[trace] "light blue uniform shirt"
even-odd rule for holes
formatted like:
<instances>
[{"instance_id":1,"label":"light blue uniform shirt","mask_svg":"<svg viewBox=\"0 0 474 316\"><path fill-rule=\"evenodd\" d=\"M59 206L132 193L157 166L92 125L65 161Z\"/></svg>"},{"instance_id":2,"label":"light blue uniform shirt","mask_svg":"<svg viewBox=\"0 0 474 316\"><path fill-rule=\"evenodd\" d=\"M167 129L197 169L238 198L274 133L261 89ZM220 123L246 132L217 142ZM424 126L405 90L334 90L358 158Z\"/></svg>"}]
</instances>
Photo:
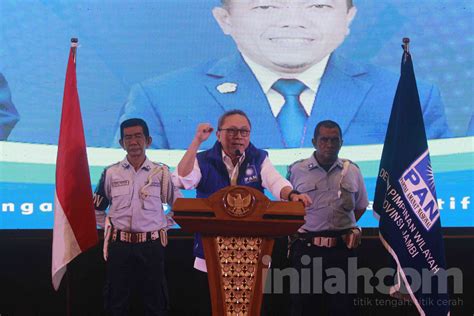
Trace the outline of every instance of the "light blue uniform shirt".
<instances>
[{"instance_id":1,"label":"light blue uniform shirt","mask_svg":"<svg viewBox=\"0 0 474 316\"><path fill-rule=\"evenodd\" d=\"M310 232L331 231L336 231L351 228L356 226L354 210L365 210L368 205L368 198L362 175L358 167L348 160L338 159L331 167L328 172L320 166L313 155L307 159L296 162L289 167L289 179L295 189L310 196L313 202L310 206L306 208L305 224L300 228ZM345 174L342 178L345 160L347 165Z\"/></svg>"},{"instance_id":2,"label":"light blue uniform shirt","mask_svg":"<svg viewBox=\"0 0 474 316\"><path fill-rule=\"evenodd\" d=\"M163 203L167 203L171 206L175 199L182 196L178 188L175 188L172 183L171 174L168 180L168 201L161 201L161 186L159 174L152 175L153 169L160 166L159 164L152 162L147 158L137 172L125 157L124 160L107 168L104 173L100 181L94 197L94 201L96 206L96 218L99 226L103 226L105 218L105 210L109 204L109 215L114 228L129 232L148 232L170 227L174 224L170 214L166 215L163 210ZM151 183L144 189L148 195L140 193L142 188L149 182Z\"/></svg>"}]
</instances>

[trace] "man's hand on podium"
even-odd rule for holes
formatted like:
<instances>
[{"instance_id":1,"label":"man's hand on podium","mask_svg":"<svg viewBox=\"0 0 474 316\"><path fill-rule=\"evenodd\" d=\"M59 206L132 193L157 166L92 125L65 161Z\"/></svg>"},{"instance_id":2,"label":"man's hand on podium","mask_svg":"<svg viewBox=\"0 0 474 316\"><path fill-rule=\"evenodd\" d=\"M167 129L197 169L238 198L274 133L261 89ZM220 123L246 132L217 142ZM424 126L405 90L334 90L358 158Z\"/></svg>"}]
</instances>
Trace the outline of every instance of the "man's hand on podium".
<instances>
[{"instance_id":1,"label":"man's hand on podium","mask_svg":"<svg viewBox=\"0 0 474 316\"><path fill-rule=\"evenodd\" d=\"M297 202L298 201L303 202L304 206L307 207L311 205L312 204L312 200L311 199L308 195L304 193L302 194L295 190L291 191L288 197L288 200L291 201Z\"/></svg>"}]
</instances>

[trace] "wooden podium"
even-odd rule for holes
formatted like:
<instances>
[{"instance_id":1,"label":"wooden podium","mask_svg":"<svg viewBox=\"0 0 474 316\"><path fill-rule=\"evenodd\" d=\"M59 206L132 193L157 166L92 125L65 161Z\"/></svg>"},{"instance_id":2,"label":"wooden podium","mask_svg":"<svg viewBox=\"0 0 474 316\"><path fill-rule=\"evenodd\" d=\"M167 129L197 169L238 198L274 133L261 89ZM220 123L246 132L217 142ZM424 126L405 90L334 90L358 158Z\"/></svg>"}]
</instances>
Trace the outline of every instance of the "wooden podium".
<instances>
[{"instance_id":1,"label":"wooden podium","mask_svg":"<svg viewBox=\"0 0 474 316\"><path fill-rule=\"evenodd\" d=\"M266 275L274 242L274 237L292 234L304 223L304 216L305 212L303 204L299 202L279 202L271 201L261 192L252 188L244 186L229 186L215 193L206 199L190 199L180 198L173 204L174 218L184 231L201 233L206 261L212 305L212 316L241 316L260 315L261 304Z\"/></svg>"}]
</instances>

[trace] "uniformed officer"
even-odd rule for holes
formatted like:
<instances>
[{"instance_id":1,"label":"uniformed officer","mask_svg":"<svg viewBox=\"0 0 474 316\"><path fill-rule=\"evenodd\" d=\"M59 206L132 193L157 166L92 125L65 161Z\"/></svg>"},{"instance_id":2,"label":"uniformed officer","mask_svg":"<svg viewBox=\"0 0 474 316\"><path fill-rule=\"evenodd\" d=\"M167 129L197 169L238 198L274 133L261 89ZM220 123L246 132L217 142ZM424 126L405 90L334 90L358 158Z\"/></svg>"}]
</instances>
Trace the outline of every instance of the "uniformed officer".
<instances>
[{"instance_id":1,"label":"uniformed officer","mask_svg":"<svg viewBox=\"0 0 474 316\"><path fill-rule=\"evenodd\" d=\"M181 193L173 186L168 169L165 165L152 162L146 157L145 152L152 142L147 125L144 120L135 118L124 121L120 126L121 134L120 145L128 153L122 161L108 167L104 171L95 192L94 199L98 226L105 226L104 249L104 257L107 261L107 276L105 296L106 310L112 315L127 315L130 298L134 292L141 298L145 315L166 315L168 308L167 292L164 271L164 248L167 243L166 230L175 223L169 215L164 215L163 202L171 205ZM107 219L104 211L109 207Z\"/></svg>"},{"instance_id":2,"label":"uniformed officer","mask_svg":"<svg viewBox=\"0 0 474 316\"><path fill-rule=\"evenodd\" d=\"M353 304L351 296L347 294L347 272L348 258L356 256L355 249L360 244L361 230L355 224L365 211L368 204L367 194L362 175L357 165L348 160L337 158L343 142L339 125L333 121L328 120L319 122L314 131L313 144L316 150L309 158L296 162L289 167L289 179L296 191L308 194L314 202L306 208L305 223L294 236L290 237L290 264L300 272L304 269L312 269L310 294L292 293L291 298L291 315L350 315ZM329 276L325 273L327 268L340 268L344 272L345 279L341 288L327 288L330 284L325 282ZM309 282L302 278L299 282Z\"/></svg>"}]
</instances>

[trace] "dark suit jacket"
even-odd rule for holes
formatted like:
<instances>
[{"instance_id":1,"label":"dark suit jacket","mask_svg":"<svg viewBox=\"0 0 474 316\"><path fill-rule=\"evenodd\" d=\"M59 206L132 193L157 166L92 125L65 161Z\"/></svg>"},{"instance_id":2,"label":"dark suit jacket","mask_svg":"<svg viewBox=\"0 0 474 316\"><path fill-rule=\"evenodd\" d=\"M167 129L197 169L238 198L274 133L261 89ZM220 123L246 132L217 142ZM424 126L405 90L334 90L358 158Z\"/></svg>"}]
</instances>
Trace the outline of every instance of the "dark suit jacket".
<instances>
[{"instance_id":1,"label":"dark suit jacket","mask_svg":"<svg viewBox=\"0 0 474 316\"><path fill-rule=\"evenodd\" d=\"M216 126L218 117L226 110L240 109L246 112L252 123L251 139L253 143L262 148L284 148L284 142L276 120L272 113L266 97L254 75L239 53L227 58L153 78L134 86L121 112L119 122L131 117L141 117L149 123L154 148L172 148L185 149L192 140L198 123L209 122ZM340 124L345 145L383 143L399 76L375 66L350 62L333 54L329 60L318 91L313 109L306 125L304 140L304 147L312 147L311 139L317 122L327 119L332 119ZM434 86L419 83L418 87L428 138L438 138L450 136L439 92ZM223 93L216 88L225 83L235 83L237 89L233 92ZM205 144L213 144L212 139ZM120 134L117 130L116 141Z\"/></svg>"}]
</instances>

